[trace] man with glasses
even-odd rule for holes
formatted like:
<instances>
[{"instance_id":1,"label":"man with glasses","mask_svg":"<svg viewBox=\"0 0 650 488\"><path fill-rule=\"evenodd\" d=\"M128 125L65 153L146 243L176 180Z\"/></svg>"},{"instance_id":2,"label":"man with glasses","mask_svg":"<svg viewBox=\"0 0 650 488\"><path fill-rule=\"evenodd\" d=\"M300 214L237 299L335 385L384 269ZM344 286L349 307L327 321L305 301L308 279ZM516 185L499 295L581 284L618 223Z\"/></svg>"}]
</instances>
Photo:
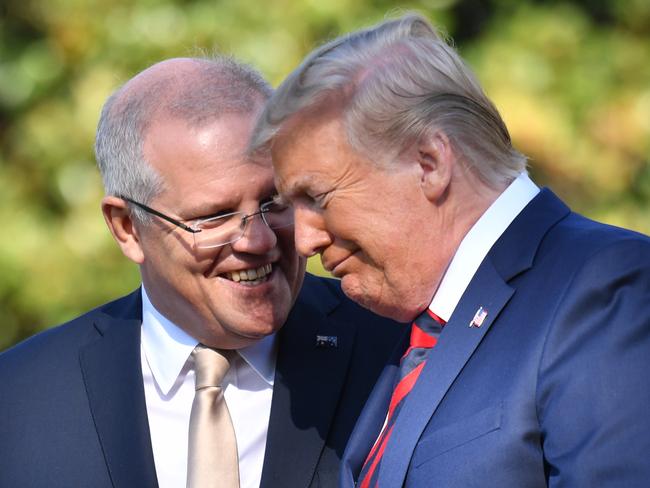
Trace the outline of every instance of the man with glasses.
<instances>
[{"instance_id":1,"label":"man with glasses","mask_svg":"<svg viewBox=\"0 0 650 488\"><path fill-rule=\"evenodd\" d=\"M305 262L294 250L292 209L277 199L269 155L246 153L250 131L272 90L257 72L230 59L173 59L154 65L129 81L112 95L104 106L97 131L96 153L106 192L101 207L108 227L124 255L139 266L143 286L135 292L21 344L0 355L0 486L41 487L45 486L200 487L250 487L335 486L340 456L349 434L371 388L400 331L392 322L370 314L343 297L337 282L303 274Z\"/></svg>"}]
</instances>

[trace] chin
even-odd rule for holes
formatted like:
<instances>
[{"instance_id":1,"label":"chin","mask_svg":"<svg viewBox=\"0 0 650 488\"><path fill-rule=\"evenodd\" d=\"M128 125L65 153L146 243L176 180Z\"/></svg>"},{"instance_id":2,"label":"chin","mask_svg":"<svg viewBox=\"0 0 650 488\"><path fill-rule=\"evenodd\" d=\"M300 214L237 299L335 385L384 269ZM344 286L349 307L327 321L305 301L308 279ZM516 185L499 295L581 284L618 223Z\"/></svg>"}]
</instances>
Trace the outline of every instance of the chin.
<instances>
[{"instance_id":1,"label":"chin","mask_svg":"<svg viewBox=\"0 0 650 488\"><path fill-rule=\"evenodd\" d=\"M419 312L415 311L391 304L379 303L374 307L367 307L374 313L392 319L396 321L405 323L413 320L413 318L417 316Z\"/></svg>"},{"instance_id":2,"label":"chin","mask_svg":"<svg viewBox=\"0 0 650 488\"><path fill-rule=\"evenodd\" d=\"M376 314L392 319L399 322L409 322L420 313L421 310L412 306L412 301L407 297L400 298L399 296L378 293L374 294L369 292L362 287L354 286L359 284L348 280L342 280L342 291L353 301Z\"/></svg>"},{"instance_id":3,"label":"chin","mask_svg":"<svg viewBox=\"0 0 650 488\"><path fill-rule=\"evenodd\" d=\"M425 310L431 301L414 300L414 295L409 296L406 296L402 299L396 298L392 304L388 303L384 305L386 311L382 312L374 312L393 319L399 322L411 322Z\"/></svg>"},{"instance_id":4,"label":"chin","mask_svg":"<svg viewBox=\"0 0 650 488\"><path fill-rule=\"evenodd\" d=\"M263 339L275 331L273 328L259 327L248 329L237 327L227 328L226 335L221 337L217 340L214 340L215 344L210 344L214 347L222 349L238 349L250 346Z\"/></svg>"},{"instance_id":5,"label":"chin","mask_svg":"<svg viewBox=\"0 0 650 488\"><path fill-rule=\"evenodd\" d=\"M358 289L359 288L347 287L342 283L342 289L346 296L361 306L379 315L386 317L395 319L393 314L395 313L394 308L389 306L385 303L373 296Z\"/></svg>"},{"instance_id":6,"label":"chin","mask_svg":"<svg viewBox=\"0 0 650 488\"><path fill-rule=\"evenodd\" d=\"M257 330L255 331L243 331L239 332L239 336L245 340L253 343L263 339L274 332L273 330L269 331L262 332Z\"/></svg>"},{"instance_id":7,"label":"chin","mask_svg":"<svg viewBox=\"0 0 650 488\"><path fill-rule=\"evenodd\" d=\"M275 314L269 313L268 315L260 316L258 315L250 317L243 324L255 324L251 327L244 327L238 330L245 337L260 339L276 332L283 326L289 313Z\"/></svg>"}]
</instances>

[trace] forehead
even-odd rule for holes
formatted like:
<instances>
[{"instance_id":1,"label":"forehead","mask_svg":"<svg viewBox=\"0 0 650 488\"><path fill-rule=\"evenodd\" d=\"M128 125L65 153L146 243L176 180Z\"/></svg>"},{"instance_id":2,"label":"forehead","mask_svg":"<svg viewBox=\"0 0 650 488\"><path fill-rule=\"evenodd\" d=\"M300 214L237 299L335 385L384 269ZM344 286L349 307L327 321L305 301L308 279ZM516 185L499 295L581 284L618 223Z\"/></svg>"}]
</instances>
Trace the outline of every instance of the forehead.
<instances>
[{"instance_id":1,"label":"forehead","mask_svg":"<svg viewBox=\"0 0 650 488\"><path fill-rule=\"evenodd\" d=\"M342 118L332 114L321 116L314 114L291 119L274 139L271 150L273 164L278 184L282 191L287 193L313 187L323 180L336 180L339 174L363 163L365 158L350 145Z\"/></svg>"},{"instance_id":2,"label":"forehead","mask_svg":"<svg viewBox=\"0 0 650 488\"><path fill-rule=\"evenodd\" d=\"M146 135L144 145L144 156L165 181L166 192L175 195L177 199L213 198L240 194L246 190L253 191L264 191L272 182L273 177L270 158L262 156L251 158L246 151L248 140L255 121L255 114L228 114L198 126L192 126L185 121L175 118L162 118L151 125Z\"/></svg>"}]
</instances>

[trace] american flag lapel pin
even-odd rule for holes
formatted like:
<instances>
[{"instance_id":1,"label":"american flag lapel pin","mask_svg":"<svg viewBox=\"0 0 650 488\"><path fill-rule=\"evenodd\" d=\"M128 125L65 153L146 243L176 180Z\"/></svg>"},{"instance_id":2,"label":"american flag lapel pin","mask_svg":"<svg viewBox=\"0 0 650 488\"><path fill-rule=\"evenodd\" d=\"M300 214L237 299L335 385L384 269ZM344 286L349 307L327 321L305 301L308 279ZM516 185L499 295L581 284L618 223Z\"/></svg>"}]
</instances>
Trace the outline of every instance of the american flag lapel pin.
<instances>
[{"instance_id":1,"label":"american flag lapel pin","mask_svg":"<svg viewBox=\"0 0 650 488\"><path fill-rule=\"evenodd\" d=\"M479 307L469 325L470 328L480 328L482 325L488 314L487 310L481 306L482 307Z\"/></svg>"},{"instance_id":2,"label":"american flag lapel pin","mask_svg":"<svg viewBox=\"0 0 650 488\"><path fill-rule=\"evenodd\" d=\"M338 348L338 336L318 335L316 337L316 348Z\"/></svg>"}]
</instances>

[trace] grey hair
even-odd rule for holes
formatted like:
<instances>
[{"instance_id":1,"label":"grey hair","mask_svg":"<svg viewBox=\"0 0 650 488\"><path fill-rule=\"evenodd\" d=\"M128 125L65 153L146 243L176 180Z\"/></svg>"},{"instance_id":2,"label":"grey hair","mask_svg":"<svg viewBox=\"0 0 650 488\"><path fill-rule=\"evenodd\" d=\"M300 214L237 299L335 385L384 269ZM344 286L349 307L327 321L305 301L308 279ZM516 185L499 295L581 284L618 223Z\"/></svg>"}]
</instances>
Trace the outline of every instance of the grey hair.
<instances>
[{"instance_id":1,"label":"grey hair","mask_svg":"<svg viewBox=\"0 0 650 488\"><path fill-rule=\"evenodd\" d=\"M459 55L421 15L411 13L396 19L386 21L374 27L337 38L312 52L275 91L259 119L250 144L251 151L270 146L284 123L294 115L315 110L333 102L339 102L349 141L355 149L384 155L384 160L394 157L408 145L437 130L444 133L463 162L485 183L491 186L500 186L511 181L526 168L526 157L513 147L506 126L492 102L487 98L475 76Z\"/></svg>"},{"instance_id":2,"label":"grey hair","mask_svg":"<svg viewBox=\"0 0 650 488\"><path fill-rule=\"evenodd\" d=\"M209 58L192 58L164 61L144 71L116 90L107 100L102 109L96 134L95 153L106 195L125 196L146 205L164 190L165 183L160 175L145 159L143 149L144 141L148 127L157 116L169 116L186 121L191 126L200 126L227 113L251 113L271 96L272 88L259 72L250 66L225 56ZM137 206L130 206L133 216L141 222L149 222L149 215ZM169 62L182 62L184 69L160 69Z\"/></svg>"}]
</instances>

